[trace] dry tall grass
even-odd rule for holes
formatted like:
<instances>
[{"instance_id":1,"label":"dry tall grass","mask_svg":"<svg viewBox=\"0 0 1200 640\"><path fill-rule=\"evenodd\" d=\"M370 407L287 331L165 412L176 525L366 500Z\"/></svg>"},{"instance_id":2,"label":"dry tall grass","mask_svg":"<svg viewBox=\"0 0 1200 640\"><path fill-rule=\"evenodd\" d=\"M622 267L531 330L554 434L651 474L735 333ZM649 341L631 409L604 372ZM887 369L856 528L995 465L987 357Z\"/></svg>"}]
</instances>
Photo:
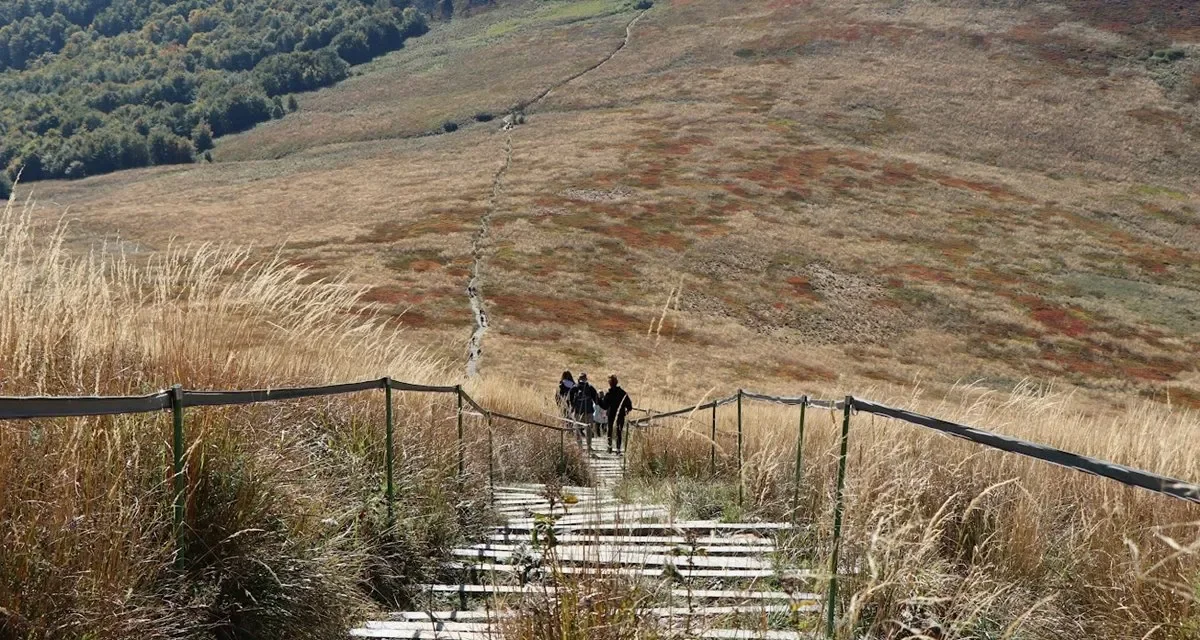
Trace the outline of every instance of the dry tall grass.
<instances>
[{"instance_id":1,"label":"dry tall grass","mask_svg":"<svg viewBox=\"0 0 1200 640\"><path fill-rule=\"evenodd\" d=\"M485 458L478 447L469 449L467 481L456 480L455 409L452 397L397 393L398 523L389 528L383 503L383 396L379 393L241 407L188 409L185 422L189 454L186 537L178 565L171 524L170 417L160 414L0 423L0 638L321 638L341 636L374 600L391 606L405 603L410 585L430 578L443 551L487 517L482 505ZM148 392L171 385L219 389L328 383L383 376L429 383L450 382L442 364L403 343L403 338L360 313L359 290L339 282L306 283L304 270L269 261L259 264L244 250L217 247L177 248L145 259L100 249L80 258L64 250L64 227L37 235L37 208L29 201L7 203L0 218L0 393L7 395L119 394ZM510 476L536 476L550 462L528 458ZM477 441L486 431L468 423L468 435Z\"/></svg>"},{"instance_id":2,"label":"dry tall grass","mask_svg":"<svg viewBox=\"0 0 1200 640\"><path fill-rule=\"evenodd\" d=\"M1200 629L1200 510L1194 505L1077 472L941 436L917 427L862 414L852 418L847 490L847 513L841 571L853 574L844 587L839 616L842 637L1007 638L1195 638ZM966 386L937 403L912 396L876 398L895 405L1187 479L1200 480L1200 422L1195 414L1139 401L1116 415L1095 416L1071 395L1028 386L1007 397ZM798 410L747 403L744 417L746 509L765 517L788 518L792 513ZM808 526L803 543L813 545L816 558L829 558L840 414L809 410L797 519ZM629 467L641 477L708 476L710 416L705 412L637 433ZM721 409L718 472L724 478L736 477L735 409Z\"/></svg>"}]
</instances>

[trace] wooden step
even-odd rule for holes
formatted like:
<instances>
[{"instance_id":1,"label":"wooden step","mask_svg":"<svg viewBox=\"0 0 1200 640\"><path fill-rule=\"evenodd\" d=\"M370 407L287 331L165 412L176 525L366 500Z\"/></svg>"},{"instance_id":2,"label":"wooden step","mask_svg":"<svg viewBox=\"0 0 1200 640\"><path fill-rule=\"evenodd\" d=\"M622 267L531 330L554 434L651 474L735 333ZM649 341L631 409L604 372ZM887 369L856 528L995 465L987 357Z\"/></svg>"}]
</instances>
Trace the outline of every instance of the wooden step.
<instances>
[{"instance_id":1,"label":"wooden step","mask_svg":"<svg viewBox=\"0 0 1200 640\"><path fill-rule=\"evenodd\" d=\"M603 553L656 554L681 555L761 555L775 552L775 545L742 545L736 544L714 545L697 545L693 547L681 544L675 545L647 544L608 544L596 545L564 544L561 539L557 541L556 551L571 553L598 551ZM478 551L513 552L519 550L540 551L532 548L530 544L479 543L455 549L454 553L462 555Z\"/></svg>"},{"instance_id":2,"label":"wooden step","mask_svg":"<svg viewBox=\"0 0 1200 640\"><path fill-rule=\"evenodd\" d=\"M736 555L696 555L692 556L655 553L636 548L618 548L614 550L603 548L576 547L556 547L554 553L559 562L572 563L588 563L608 565L651 566L662 566L671 565L676 567L707 568L771 569L775 566L770 560ZM511 550L481 549L454 549L452 554L459 557L488 558L504 561L524 554L535 559L543 556L542 552L533 552L523 553Z\"/></svg>"},{"instance_id":3,"label":"wooden step","mask_svg":"<svg viewBox=\"0 0 1200 640\"><path fill-rule=\"evenodd\" d=\"M792 529L789 523L727 523L712 521L677 521L675 522L636 522L583 524L578 523L556 526L556 530L574 533L585 531L606 532L626 532L675 531L679 532L687 530L716 532L721 531L739 532L762 531L778 531ZM532 521L522 521L507 522L506 528L516 531L532 529Z\"/></svg>"},{"instance_id":4,"label":"wooden step","mask_svg":"<svg viewBox=\"0 0 1200 640\"><path fill-rule=\"evenodd\" d=\"M791 570L779 571L769 568L698 568L677 566L671 571L685 578L742 579L759 579L777 577L783 579L808 579L816 576L813 573L805 570ZM666 577L670 575L666 567L649 567L633 562L633 566L621 566L602 568L587 566L559 566L554 571L565 575L592 574L617 576ZM530 569L523 566L493 563L472 563L451 561L442 565L448 568L479 573L529 574L537 576L546 574L546 570L536 568Z\"/></svg>"},{"instance_id":5,"label":"wooden step","mask_svg":"<svg viewBox=\"0 0 1200 640\"><path fill-rule=\"evenodd\" d=\"M686 546L693 543L699 545L738 545L775 547L775 539L752 534L736 534L728 536L699 536L691 540L684 536L674 535L657 535L643 536L629 535L571 534L556 535L556 539L559 544L650 544ZM530 542L529 533L502 532L488 535L488 540L499 542Z\"/></svg>"}]
</instances>

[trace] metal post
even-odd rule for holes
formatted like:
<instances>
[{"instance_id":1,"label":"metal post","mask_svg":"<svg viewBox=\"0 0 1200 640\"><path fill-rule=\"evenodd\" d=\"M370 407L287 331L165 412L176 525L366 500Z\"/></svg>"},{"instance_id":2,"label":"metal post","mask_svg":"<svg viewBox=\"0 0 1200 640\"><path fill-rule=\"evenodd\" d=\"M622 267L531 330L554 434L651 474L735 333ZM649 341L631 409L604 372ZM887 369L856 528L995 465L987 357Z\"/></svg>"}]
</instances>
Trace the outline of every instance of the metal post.
<instances>
[{"instance_id":1,"label":"metal post","mask_svg":"<svg viewBox=\"0 0 1200 640\"><path fill-rule=\"evenodd\" d=\"M802 466L806 408L808 397L803 395L800 407L800 414L797 441L793 493L793 503L791 523L795 524L799 507L799 488L802 481L803 466Z\"/></svg>"},{"instance_id":2,"label":"metal post","mask_svg":"<svg viewBox=\"0 0 1200 640\"><path fill-rule=\"evenodd\" d=\"M835 511L833 537L833 545L830 564L830 583L827 606L827 614L826 635L830 638L834 637L835 627L835 612L838 588L838 568L841 533L844 504L844 489L847 460L850 419L854 399L850 396L846 396L844 403L844 410L835 502Z\"/></svg>"},{"instance_id":3,"label":"metal post","mask_svg":"<svg viewBox=\"0 0 1200 640\"><path fill-rule=\"evenodd\" d=\"M395 522L394 507L395 498L394 477L394 431L392 391L390 378L384 377L383 381L385 393L385 419L386 429L385 433L386 447L386 507L389 526L394 526Z\"/></svg>"},{"instance_id":4,"label":"metal post","mask_svg":"<svg viewBox=\"0 0 1200 640\"><path fill-rule=\"evenodd\" d=\"M743 506L744 494L743 459L743 390L739 389L737 395L737 460L738 482L738 507Z\"/></svg>"},{"instance_id":5,"label":"metal post","mask_svg":"<svg viewBox=\"0 0 1200 640\"><path fill-rule=\"evenodd\" d=\"M490 413L487 417L488 441L488 465L489 491L490 503L495 503L495 487L494 464L494 450L492 420Z\"/></svg>"},{"instance_id":6,"label":"metal post","mask_svg":"<svg viewBox=\"0 0 1200 640\"><path fill-rule=\"evenodd\" d=\"M711 431L710 454L710 477L715 477L716 440L717 432L717 406L714 401L711 412Z\"/></svg>"},{"instance_id":7,"label":"metal post","mask_svg":"<svg viewBox=\"0 0 1200 640\"><path fill-rule=\"evenodd\" d=\"M460 481L464 478L465 472L464 458L465 454L464 429L463 418L463 393L461 385L456 385L457 409L457 427L458 449L458 478Z\"/></svg>"},{"instance_id":8,"label":"metal post","mask_svg":"<svg viewBox=\"0 0 1200 640\"><path fill-rule=\"evenodd\" d=\"M185 543L184 525L186 502L186 472L184 464L185 448L184 427L183 422L184 414L183 391L181 385L175 385L171 388L170 400L173 416L173 484L174 497L173 506L173 521L176 539L177 551L176 559L177 563L182 561Z\"/></svg>"}]
</instances>

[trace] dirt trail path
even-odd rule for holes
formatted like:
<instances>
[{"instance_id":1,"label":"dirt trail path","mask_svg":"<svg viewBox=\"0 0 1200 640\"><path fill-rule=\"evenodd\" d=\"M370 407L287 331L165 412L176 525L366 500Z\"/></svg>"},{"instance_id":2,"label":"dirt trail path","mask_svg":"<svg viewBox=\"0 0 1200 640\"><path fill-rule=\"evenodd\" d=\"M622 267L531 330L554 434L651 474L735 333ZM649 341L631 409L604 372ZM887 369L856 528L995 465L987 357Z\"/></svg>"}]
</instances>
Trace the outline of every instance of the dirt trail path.
<instances>
[{"instance_id":1,"label":"dirt trail path","mask_svg":"<svg viewBox=\"0 0 1200 640\"><path fill-rule=\"evenodd\" d=\"M489 322L482 293L483 279L482 275L486 246L490 239L490 228L491 220L498 208L504 185L504 179L511 165L512 159L512 138L510 134L505 141L503 162L493 178L492 189L487 209L480 219L480 224L472 243L472 252L473 262L471 276L467 288L468 297L476 325L468 342L466 372L467 377L476 377L482 356L482 346L483 338L489 326Z\"/></svg>"},{"instance_id":2,"label":"dirt trail path","mask_svg":"<svg viewBox=\"0 0 1200 640\"><path fill-rule=\"evenodd\" d=\"M480 224L472 243L473 266L467 288L468 299L476 325L468 341L467 350L466 373L468 378L477 376L482 359L483 337L489 327L489 321L482 289L485 278L483 274L486 246L490 240L490 223L499 206L505 178L511 167L513 154L513 136L509 132L505 138L503 162L493 179L491 196L486 211L480 220ZM525 109L531 108L543 101L553 92L599 69L609 62L631 42L634 27L647 11L642 9L626 26L624 38L614 50L595 64L551 86L525 105Z\"/></svg>"},{"instance_id":3,"label":"dirt trail path","mask_svg":"<svg viewBox=\"0 0 1200 640\"><path fill-rule=\"evenodd\" d=\"M595 64L553 85L540 94L527 104L526 108L532 108L549 97L551 93L599 69L608 63L619 53L628 46L632 39L633 29L636 24L645 14L647 10L642 10L627 24L623 40L612 52Z\"/></svg>"}]
</instances>

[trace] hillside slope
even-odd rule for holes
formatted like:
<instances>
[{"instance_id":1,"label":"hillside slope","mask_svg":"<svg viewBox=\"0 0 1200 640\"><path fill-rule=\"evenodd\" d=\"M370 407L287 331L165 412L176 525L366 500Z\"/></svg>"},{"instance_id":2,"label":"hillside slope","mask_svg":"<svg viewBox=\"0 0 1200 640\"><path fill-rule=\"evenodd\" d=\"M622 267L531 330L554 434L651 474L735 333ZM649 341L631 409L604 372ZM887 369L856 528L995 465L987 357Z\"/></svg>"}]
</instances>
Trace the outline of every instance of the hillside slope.
<instances>
[{"instance_id":1,"label":"hillside slope","mask_svg":"<svg viewBox=\"0 0 1200 640\"><path fill-rule=\"evenodd\" d=\"M1200 403L1200 231L1196 95L1200 86L1200 21L1189 5L1150 1L1135 9L1079 0L1000 6L976 0L943 3L828 0L728 3L711 0L660 2L639 19L620 53L526 109L525 124L504 132L498 117L603 60L622 44L635 10L613 0L512 2L439 28L405 49L363 66L355 78L301 99L299 113L220 142L213 165L135 171L77 182L36 185L40 199L71 207L75 237L83 245L116 233L138 251L162 250L171 239L253 242L268 248L286 240L284 256L325 276L348 271L378 307L439 351L462 359L475 322L464 289L478 257L489 329L481 371L533 379L563 367L625 371L642 386L704 389L733 380L793 389L807 382L952 382L966 377L1004 388L1027 376ZM501 190L493 182L510 144L512 157ZM478 256L472 251L484 214L491 221ZM426 135L447 120L459 125L454 134Z\"/></svg>"}]
</instances>

